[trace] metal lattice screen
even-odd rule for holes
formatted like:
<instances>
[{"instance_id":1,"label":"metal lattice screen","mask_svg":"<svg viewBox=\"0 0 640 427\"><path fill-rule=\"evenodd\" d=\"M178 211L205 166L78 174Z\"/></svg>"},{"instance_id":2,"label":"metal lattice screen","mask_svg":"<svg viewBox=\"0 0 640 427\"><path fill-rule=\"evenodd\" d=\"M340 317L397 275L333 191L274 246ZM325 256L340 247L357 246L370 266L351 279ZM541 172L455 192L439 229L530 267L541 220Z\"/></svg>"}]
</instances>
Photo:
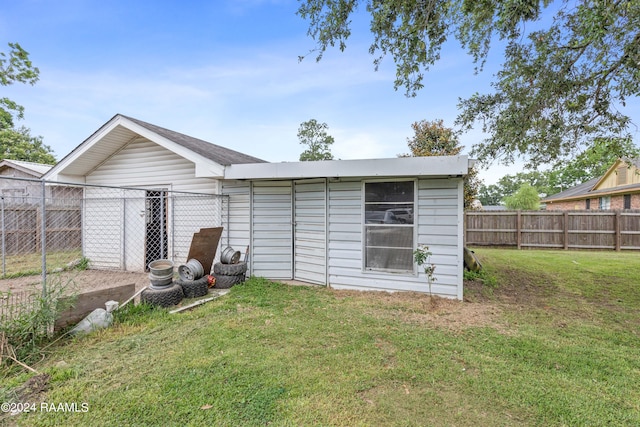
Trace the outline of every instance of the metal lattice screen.
<instances>
[{"instance_id":1,"label":"metal lattice screen","mask_svg":"<svg viewBox=\"0 0 640 427\"><path fill-rule=\"evenodd\" d=\"M202 228L224 227L222 242L227 240L226 212L227 204L225 196L208 194L180 192L159 188L145 189L79 185L0 177L0 210L2 278L43 273L43 260L46 260L46 271L68 268L81 259L88 259L92 268L134 271L144 271L149 262L162 258L170 259L177 263L185 262L193 234Z\"/></svg>"}]
</instances>

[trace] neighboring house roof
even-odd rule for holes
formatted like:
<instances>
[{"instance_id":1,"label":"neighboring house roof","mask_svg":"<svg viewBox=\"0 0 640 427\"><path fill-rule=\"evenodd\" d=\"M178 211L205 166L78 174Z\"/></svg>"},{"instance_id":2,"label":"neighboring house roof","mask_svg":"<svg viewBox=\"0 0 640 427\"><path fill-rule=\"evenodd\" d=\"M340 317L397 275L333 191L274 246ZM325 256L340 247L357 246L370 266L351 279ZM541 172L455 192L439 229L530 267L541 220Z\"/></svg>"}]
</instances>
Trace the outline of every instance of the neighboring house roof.
<instances>
[{"instance_id":1,"label":"neighboring house roof","mask_svg":"<svg viewBox=\"0 0 640 427\"><path fill-rule=\"evenodd\" d=\"M13 168L38 178L40 177L50 170L54 166L50 165L24 161L5 159L0 162L0 169L5 168Z\"/></svg>"},{"instance_id":2,"label":"neighboring house roof","mask_svg":"<svg viewBox=\"0 0 640 427\"><path fill-rule=\"evenodd\" d=\"M507 210L506 206L502 205L483 205L480 210L487 211L502 211Z\"/></svg>"},{"instance_id":3,"label":"neighboring house roof","mask_svg":"<svg viewBox=\"0 0 640 427\"><path fill-rule=\"evenodd\" d=\"M600 177L589 180L589 181L570 188L554 195L547 197L542 200L543 203L556 201L559 200L579 198L583 197L587 197L587 194L592 190L594 186L600 179Z\"/></svg>"},{"instance_id":4,"label":"neighboring house roof","mask_svg":"<svg viewBox=\"0 0 640 427\"><path fill-rule=\"evenodd\" d=\"M223 177L224 167L233 164L256 163L264 163L265 161L215 144L120 114L116 115L102 126L60 161L46 174L45 178L58 181L73 180L74 176L82 177L87 175L132 141L139 137L147 139L169 150L194 163L196 168L196 176L205 177Z\"/></svg>"},{"instance_id":5,"label":"neighboring house roof","mask_svg":"<svg viewBox=\"0 0 640 427\"><path fill-rule=\"evenodd\" d=\"M540 201L543 203L551 203L563 201L581 200L593 197L598 197L612 195L626 194L640 192L640 183L635 183L620 185L615 185L606 187L604 184L609 177L619 168L624 166L636 169L640 169L640 158L634 159L620 159L612 164L605 174L556 194L550 196Z\"/></svg>"}]
</instances>

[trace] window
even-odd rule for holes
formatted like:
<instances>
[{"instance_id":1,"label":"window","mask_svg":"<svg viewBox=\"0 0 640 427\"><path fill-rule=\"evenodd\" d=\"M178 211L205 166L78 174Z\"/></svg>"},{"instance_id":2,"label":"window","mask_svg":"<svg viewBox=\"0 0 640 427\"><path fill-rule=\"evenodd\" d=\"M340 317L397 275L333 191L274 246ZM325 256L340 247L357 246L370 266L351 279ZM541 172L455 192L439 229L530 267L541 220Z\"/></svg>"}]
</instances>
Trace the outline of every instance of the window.
<instances>
[{"instance_id":1,"label":"window","mask_svg":"<svg viewBox=\"0 0 640 427\"><path fill-rule=\"evenodd\" d=\"M629 194L623 196L624 201L624 205L623 209L631 209L631 195Z\"/></svg>"},{"instance_id":2,"label":"window","mask_svg":"<svg viewBox=\"0 0 640 427\"><path fill-rule=\"evenodd\" d=\"M591 199L586 199L586 207L585 205L586 210L590 210L591 208Z\"/></svg>"},{"instance_id":3,"label":"window","mask_svg":"<svg viewBox=\"0 0 640 427\"><path fill-rule=\"evenodd\" d=\"M365 238L364 247L364 268L368 270L402 272L413 272L414 224L415 185L414 181L400 181L398 182L365 182L364 187L365 196L364 215L364 232Z\"/></svg>"},{"instance_id":4,"label":"window","mask_svg":"<svg viewBox=\"0 0 640 427\"><path fill-rule=\"evenodd\" d=\"M610 195L605 197L600 197L599 200L599 209L602 210L606 210L610 209L611 199Z\"/></svg>"}]
</instances>

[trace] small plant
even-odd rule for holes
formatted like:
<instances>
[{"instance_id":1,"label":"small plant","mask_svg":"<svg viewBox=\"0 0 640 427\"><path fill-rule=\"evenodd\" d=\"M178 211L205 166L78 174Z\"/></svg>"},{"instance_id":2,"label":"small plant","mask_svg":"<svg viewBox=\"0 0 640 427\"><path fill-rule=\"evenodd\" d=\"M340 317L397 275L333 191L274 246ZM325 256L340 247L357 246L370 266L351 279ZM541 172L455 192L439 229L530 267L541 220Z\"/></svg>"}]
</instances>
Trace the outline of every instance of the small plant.
<instances>
[{"instance_id":1,"label":"small plant","mask_svg":"<svg viewBox=\"0 0 640 427\"><path fill-rule=\"evenodd\" d=\"M434 273L436 266L430 262L430 258L433 253L429 251L429 247L425 245L419 245L413 253L415 262L419 266L423 267L424 271L426 275L429 288L429 295L432 296L432 290L431 286L436 280Z\"/></svg>"},{"instance_id":2,"label":"small plant","mask_svg":"<svg viewBox=\"0 0 640 427\"><path fill-rule=\"evenodd\" d=\"M75 268L79 271L84 271L88 269L89 267L90 262L89 258L85 257L83 257L79 259L77 264Z\"/></svg>"}]
</instances>

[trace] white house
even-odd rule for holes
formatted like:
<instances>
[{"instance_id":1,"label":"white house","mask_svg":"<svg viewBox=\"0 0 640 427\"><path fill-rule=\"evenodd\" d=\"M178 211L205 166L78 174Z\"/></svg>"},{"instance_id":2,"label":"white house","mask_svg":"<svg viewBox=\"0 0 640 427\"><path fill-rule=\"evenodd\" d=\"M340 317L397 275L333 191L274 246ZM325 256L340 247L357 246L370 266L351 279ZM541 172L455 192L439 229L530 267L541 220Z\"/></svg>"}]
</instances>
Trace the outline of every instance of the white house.
<instances>
[{"instance_id":1,"label":"white house","mask_svg":"<svg viewBox=\"0 0 640 427\"><path fill-rule=\"evenodd\" d=\"M466 156L270 163L128 117L116 115L45 175L46 180L141 188L142 201L154 189L166 189L226 195L229 207L222 213L228 221L227 242L239 251L250 246L250 274L272 279L301 281L346 289L363 289L428 291L426 276L413 262L413 252L419 244L428 245L433 255L430 260L436 267L432 289L435 294L462 300L463 280L463 179L472 163ZM89 253L95 242L106 239L107 232L90 234L91 224L109 222L103 206L92 206L91 195L94 190L88 187L85 191L85 248ZM140 261L145 258L139 253L124 263L127 267L144 268ZM139 252L144 252L144 241L129 242L129 247L141 246ZM114 233L113 239L126 240L130 233ZM123 217L127 208L119 205Z\"/></svg>"}]
</instances>

